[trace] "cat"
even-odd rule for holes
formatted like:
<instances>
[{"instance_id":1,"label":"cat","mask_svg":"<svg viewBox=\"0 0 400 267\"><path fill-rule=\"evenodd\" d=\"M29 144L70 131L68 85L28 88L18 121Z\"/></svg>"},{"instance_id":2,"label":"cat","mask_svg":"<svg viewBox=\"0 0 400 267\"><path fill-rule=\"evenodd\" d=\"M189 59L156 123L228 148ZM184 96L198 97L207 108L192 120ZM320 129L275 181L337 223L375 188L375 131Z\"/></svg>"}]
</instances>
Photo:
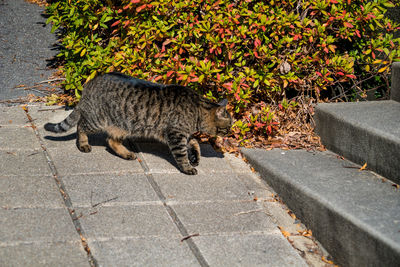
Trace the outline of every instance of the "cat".
<instances>
[{"instance_id":1,"label":"cat","mask_svg":"<svg viewBox=\"0 0 400 267\"><path fill-rule=\"evenodd\" d=\"M226 98L217 104L201 96L188 87L177 85L164 85L134 78L121 73L113 72L95 77L85 85L80 101L73 111L66 119L59 123L48 123L43 127L48 131L59 133L64 132L77 124L77 146L79 150L86 153L92 151L88 141L88 134L99 132L104 132L108 134L107 141L109 146L116 154L125 159L130 160L136 159L136 155L121 144L125 138L150 138L167 144L181 172L190 175L198 174L196 168L200 160L200 147L193 134L197 132L203 132L214 136L219 135L226 136L229 132L232 125L232 118L226 109L227 102Z\"/></svg>"}]
</instances>

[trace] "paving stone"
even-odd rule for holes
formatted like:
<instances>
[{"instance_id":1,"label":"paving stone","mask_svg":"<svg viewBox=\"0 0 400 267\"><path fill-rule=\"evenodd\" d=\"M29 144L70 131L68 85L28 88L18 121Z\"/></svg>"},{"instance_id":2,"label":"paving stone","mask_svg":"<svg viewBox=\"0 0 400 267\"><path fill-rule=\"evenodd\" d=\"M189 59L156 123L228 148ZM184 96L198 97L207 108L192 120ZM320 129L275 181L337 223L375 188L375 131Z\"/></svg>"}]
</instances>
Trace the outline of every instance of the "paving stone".
<instances>
[{"instance_id":1,"label":"paving stone","mask_svg":"<svg viewBox=\"0 0 400 267\"><path fill-rule=\"evenodd\" d=\"M186 201L207 200L211 201L218 200L224 200L235 199L250 200L249 192L243 184L238 179L235 174L209 174L187 175L180 173L175 174L153 174L154 179L160 187L162 192L167 199L179 201Z\"/></svg>"},{"instance_id":2,"label":"paving stone","mask_svg":"<svg viewBox=\"0 0 400 267\"><path fill-rule=\"evenodd\" d=\"M279 231L276 226L271 221L269 217L264 211L261 206L253 202L218 202L214 203L178 204L170 204L173 208L190 234L197 233L203 234L206 233L226 233L230 232L241 233L246 233L255 231L259 232L274 232Z\"/></svg>"},{"instance_id":3,"label":"paving stone","mask_svg":"<svg viewBox=\"0 0 400 267\"><path fill-rule=\"evenodd\" d=\"M240 235L204 236L194 237L193 239L210 266L275 266L279 267L288 266L307 266L303 259L296 253L284 237L280 234L271 234L267 235Z\"/></svg>"},{"instance_id":4,"label":"paving stone","mask_svg":"<svg viewBox=\"0 0 400 267\"><path fill-rule=\"evenodd\" d=\"M34 241L70 241L79 240L79 237L75 229L70 216L65 208L55 209L39 208L31 209L8 209L0 208L0 245L2 246L9 243L27 241L27 242Z\"/></svg>"},{"instance_id":5,"label":"paving stone","mask_svg":"<svg viewBox=\"0 0 400 267\"><path fill-rule=\"evenodd\" d=\"M93 241L89 241L89 245L93 254L100 266L200 266L193 255L185 242L180 242L180 238L143 237L125 240Z\"/></svg>"},{"instance_id":6,"label":"paving stone","mask_svg":"<svg viewBox=\"0 0 400 267\"><path fill-rule=\"evenodd\" d=\"M237 176L241 183L246 187L247 191L252 198L252 199L265 200L270 199L272 200L275 194L276 194L271 187L268 186L265 181L261 179L258 174L253 173L249 172L247 173L238 173Z\"/></svg>"},{"instance_id":7,"label":"paving stone","mask_svg":"<svg viewBox=\"0 0 400 267\"><path fill-rule=\"evenodd\" d=\"M159 199L144 174L96 174L92 175L72 175L61 177L68 192L74 207L90 207L92 206L110 199L118 198L107 203L112 204L122 204L142 202L159 202Z\"/></svg>"},{"instance_id":8,"label":"paving stone","mask_svg":"<svg viewBox=\"0 0 400 267\"><path fill-rule=\"evenodd\" d=\"M83 228L88 238L96 239L101 238L128 237L154 235L166 236L179 235L179 232L166 211L164 207L161 205L143 205L121 206L100 206L91 209L87 208L79 208L75 210L77 214L82 214L80 221Z\"/></svg>"},{"instance_id":9,"label":"paving stone","mask_svg":"<svg viewBox=\"0 0 400 267\"><path fill-rule=\"evenodd\" d=\"M30 125L29 121L25 112L22 108L21 106L5 107L1 107L0 105L0 125L1 127L8 126L12 127Z\"/></svg>"},{"instance_id":10,"label":"paving stone","mask_svg":"<svg viewBox=\"0 0 400 267\"><path fill-rule=\"evenodd\" d=\"M235 156L234 154L224 153L224 157L227 162L232 170L237 173L243 173L248 174L250 171L251 166L244 161L241 156Z\"/></svg>"},{"instance_id":11,"label":"paving stone","mask_svg":"<svg viewBox=\"0 0 400 267\"><path fill-rule=\"evenodd\" d=\"M180 173L177 167L177 165L167 145L159 143L137 142L137 145L142 153L151 173ZM201 157L199 166L196 167L199 173L205 174L210 173L225 172L232 173L232 169L226 163L223 157L223 154L215 152L211 146L206 144L201 144Z\"/></svg>"},{"instance_id":12,"label":"paving stone","mask_svg":"<svg viewBox=\"0 0 400 267\"><path fill-rule=\"evenodd\" d=\"M42 150L0 150L0 168L2 176L11 176L9 175L18 176L37 176L52 175L45 157Z\"/></svg>"},{"instance_id":13,"label":"paving stone","mask_svg":"<svg viewBox=\"0 0 400 267\"><path fill-rule=\"evenodd\" d=\"M0 206L10 208L26 208L43 207L54 208L58 207L61 208L65 206L60 193L53 177L49 176L0 176Z\"/></svg>"},{"instance_id":14,"label":"paving stone","mask_svg":"<svg viewBox=\"0 0 400 267\"><path fill-rule=\"evenodd\" d=\"M0 247L0 266L50 266L48 267L57 266L78 266L76 267L90 266L85 252L80 241L76 241L74 242L39 242L10 246Z\"/></svg>"},{"instance_id":15,"label":"paving stone","mask_svg":"<svg viewBox=\"0 0 400 267\"><path fill-rule=\"evenodd\" d=\"M32 128L24 127L25 128L19 127L0 127L0 148L4 150L9 149L11 150L16 149L41 149L40 144Z\"/></svg>"},{"instance_id":16,"label":"paving stone","mask_svg":"<svg viewBox=\"0 0 400 267\"><path fill-rule=\"evenodd\" d=\"M169 150L168 146L160 143L154 142L135 142L143 156L148 167L151 173L180 173L180 172L174 159Z\"/></svg>"},{"instance_id":17,"label":"paving stone","mask_svg":"<svg viewBox=\"0 0 400 267\"><path fill-rule=\"evenodd\" d=\"M125 160L109 152L103 147L92 147L92 153L82 153L75 147L65 147L65 149L49 148L48 151L60 175L64 176L72 174L84 174L107 173L122 173L126 172L135 173L142 173L143 170L140 164L137 160Z\"/></svg>"},{"instance_id":18,"label":"paving stone","mask_svg":"<svg viewBox=\"0 0 400 267\"><path fill-rule=\"evenodd\" d=\"M28 110L29 114L34 122L35 126L39 128L43 128L44 124L49 122L54 123L56 123L60 122L66 118L72 111L72 109L67 110L66 111L64 107L54 106L47 106L43 104L39 104L41 105L28 106Z\"/></svg>"}]
</instances>

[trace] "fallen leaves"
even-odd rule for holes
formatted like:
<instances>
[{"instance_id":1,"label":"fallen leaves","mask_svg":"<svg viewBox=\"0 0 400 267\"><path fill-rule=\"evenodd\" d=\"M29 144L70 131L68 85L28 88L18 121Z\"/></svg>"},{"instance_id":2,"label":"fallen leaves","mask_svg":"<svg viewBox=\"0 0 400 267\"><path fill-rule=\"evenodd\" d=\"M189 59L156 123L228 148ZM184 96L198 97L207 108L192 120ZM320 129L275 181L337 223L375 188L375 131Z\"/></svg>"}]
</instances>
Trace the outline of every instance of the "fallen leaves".
<instances>
[{"instance_id":1,"label":"fallen leaves","mask_svg":"<svg viewBox=\"0 0 400 267\"><path fill-rule=\"evenodd\" d=\"M334 264L332 261L328 260L323 256L321 257L322 261L324 261L326 263L330 264Z\"/></svg>"},{"instance_id":2,"label":"fallen leaves","mask_svg":"<svg viewBox=\"0 0 400 267\"><path fill-rule=\"evenodd\" d=\"M358 170L361 171L362 171L366 169L367 165L367 163L366 163Z\"/></svg>"},{"instance_id":3,"label":"fallen leaves","mask_svg":"<svg viewBox=\"0 0 400 267\"><path fill-rule=\"evenodd\" d=\"M291 235L288 231L284 230L284 228L280 226L278 226L278 227L285 238L290 237L288 236L292 236Z\"/></svg>"}]
</instances>

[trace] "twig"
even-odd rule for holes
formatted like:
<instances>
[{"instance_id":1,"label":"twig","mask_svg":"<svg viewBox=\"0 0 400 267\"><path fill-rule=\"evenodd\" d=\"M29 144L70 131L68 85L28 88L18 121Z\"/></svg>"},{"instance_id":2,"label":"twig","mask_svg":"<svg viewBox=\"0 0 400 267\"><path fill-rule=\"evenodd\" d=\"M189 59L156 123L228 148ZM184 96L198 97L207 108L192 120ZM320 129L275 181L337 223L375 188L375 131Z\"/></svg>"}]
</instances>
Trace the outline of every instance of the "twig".
<instances>
[{"instance_id":1,"label":"twig","mask_svg":"<svg viewBox=\"0 0 400 267\"><path fill-rule=\"evenodd\" d=\"M118 197L115 197L110 199L94 204L95 205L92 205L93 208L99 205L112 201L118 199Z\"/></svg>"},{"instance_id":2,"label":"twig","mask_svg":"<svg viewBox=\"0 0 400 267\"><path fill-rule=\"evenodd\" d=\"M61 106L63 107L54 108L50 108L44 109L46 108L40 109L38 109L38 112L45 111L50 111L62 109L65 109L65 107Z\"/></svg>"},{"instance_id":3,"label":"twig","mask_svg":"<svg viewBox=\"0 0 400 267\"><path fill-rule=\"evenodd\" d=\"M57 81L62 81L66 79L64 78L56 78L54 79L50 79L42 81L36 84L38 84L47 83Z\"/></svg>"},{"instance_id":4,"label":"twig","mask_svg":"<svg viewBox=\"0 0 400 267\"><path fill-rule=\"evenodd\" d=\"M192 237L198 236L201 234L198 233L194 233L196 234L193 234L186 236L181 239L181 243L182 242Z\"/></svg>"}]
</instances>

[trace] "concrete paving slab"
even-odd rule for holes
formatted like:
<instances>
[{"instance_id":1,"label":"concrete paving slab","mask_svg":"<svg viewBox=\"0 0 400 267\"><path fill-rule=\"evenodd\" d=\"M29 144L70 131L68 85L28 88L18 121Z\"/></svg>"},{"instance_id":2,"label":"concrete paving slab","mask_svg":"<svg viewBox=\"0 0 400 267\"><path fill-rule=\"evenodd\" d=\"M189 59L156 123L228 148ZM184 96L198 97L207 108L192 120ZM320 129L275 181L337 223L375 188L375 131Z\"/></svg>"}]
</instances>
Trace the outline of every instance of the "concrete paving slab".
<instances>
[{"instance_id":1,"label":"concrete paving slab","mask_svg":"<svg viewBox=\"0 0 400 267\"><path fill-rule=\"evenodd\" d=\"M52 175L46 159L43 154L42 150L4 150L0 149L0 172L2 176L41 176Z\"/></svg>"},{"instance_id":2,"label":"concrete paving slab","mask_svg":"<svg viewBox=\"0 0 400 267\"><path fill-rule=\"evenodd\" d=\"M32 128L30 127L11 127L13 128L7 127L0 127L0 149L5 150L33 149L41 149L40 144Z\"/></svg>"},{"instance_id":3,"label":"concrete paving slab","mask_svg":"<svg viewBox=\"0 0 400 267\"><path fill-rule=\"evenodd\" d=\"M254 202L246 201L239 202L211 202L213 203L200 202L189 204L175 204L171 203L171 205L190 234L198 233L203 234L231 233L232 232L237 233L260 232L270 233L279 231L274 223L273 224L268 216L264 211L261 206Z\"/></svg>"},{"instance_id":4,"label":"concrete paving slab","mask_svg":"<svg viewBox=\"0 0 400 267\"><path fill-rule=\"evenodd\" d=\"M228 174L201 174L189 176L181 173L175 174L153 174L154 179L160 187L167 199L177 201L194 201L205 200L209 201L228 200L250 200L249 192L243 184L238 179L236 175L232 173Z\"/></svg>"},{"instance_id":5,"label":"concrete paving slab","mask_svg":"<svg viewBox=\"0 0 400 267\"><path fill-rule=\"evenodd\" d=\"M50 266L48 267L57 266L63 266L90 267L86 253L83 248L81 242L76 241L74 242L43 242L25 243L13 246L0 246L0 266Z\"/></svg>"},{"instance_id":6,"label":"concrete paving slab","mask_svg":"<svg viewBox=\"0 0 400 267\"><path fill-rule=\"evenodd\" d=\"M241 173L245 174L249 174L251 170L250 168L251 166L244 161L240 155L237 156L233 154L225 153L224 154L224 158L227 162L232 170L236 173L241 174Z\"/></svg>"},{"instance_id":7,"label":"concrete paving slab","mask_svg":"<svg viewBox=\"0 0 400 267\"><path fill-rule=\"evenodd\" d=\"M194 237L193 239L206 259L210 266L274 266L278 267L289 266L308 266L304 261L293 249L287 241L281 234L251 234L247 235L234 235L212 236L204 236Z\"/></svg>"},{"instance_id":8,"label":"concrete paving slab","mask_svg":"<svg viewBox=\"0 0 400 267\"><path fill-rule=\"evenodd\" d=\"M57 186L53 177L49 176L0 176L0 207L13 208L33 208L37 207L48 208L59 208L66 207Z\"/></svg>"},{"instance_id":9,"label":"concrete paving slab","mask_svg":"<svg viewBox=\"0 0 400 267\"><path fill-rule=\"evenodd\" d=\"M339 158L331 152L310 152L302 150L295 150L287 151L279 150L243 149L243 153L252 165L260 172L262 176L278 193L283 200L306 225L312 230L313 234L336 259L339 264L351 266L382 265L388 266L395 265L400 261L400 193L388 180L369 171L359 171L360 166Z\"/></svg>"},{"instance_id":10,"label":"concrete paving slab","mask_svg":"<svg viewBox=\"0 0 400 267\"><path fill-rule=\"evenodd\" d=\"M65 208L55 209L44 208L26 209L10 209L0 208L0 247L6 245L12 245L22 243L37 241L46 241L50 242L63 241L75 241L80 240L78 235L75 229L70 216Z\"/></svg>"},{"instance_id":11,"label":"concrete paving slab","mask_svg":"<svg viewBox=\"0 0 400 267\"><path fill-rule=\"evenodd\" d=\"M136 142L137 145L145 160L148 164L149 170L152 173L180 173L167 145L159 143L149 142ZM200 164L196 168L200 174L213 173L223 172L232 173L232 169L226 163L223 157L223 154L215 152L210 145L206 144L201 144L201 157Z\"/></svg>"},{"instance_id":12,"label":"concrete paving slab","mask_svg":"<svg viewBox=\"0 0 400 267\"><path fill-rule=\"evenodd\" d=\"M16 106L10 107L0 106L0 126L2 127L6 127L11 126L9 127L23 126L30 125L27 116L25 112L22 108L21 106Z\"/></svg>"},{"instance_id":13,"label":"concrete paving slab","mask_svg":"<svg viewBox=\"0 0 400 267\"><path fill-rule=\"evenodd\" d=\"M63 120L72 112L72 109L70 109L66 110L65 107L55 106L47 106L44 104L36 104L34 105L30 105L27 107L30 115L35 124L38 128L43 128L44 124L49 123L47 122L56 123L60 122Z\"/></svg>"},{"instance_id":14,"label":"concrete paving slab","mask_svg":"<svg viewBox=\"0 0 400 267\"><path fill-rule=\"evenodd\" d=\"M126 160L109 152L103 147L98 147L94 146L91 153L82 153L75 147L64 147L64 149L50 148L47 150L51 157L60 175L64 176L68 175L85 174L108 173L143 173L140 163L136 160Z\"/></svg>"},{"instance_id":15,"label":"concrete paving slab","mask_svg":"<svg viewBox=\"0 0 400 267\"><path fill-rule=\"evenodd\" d=\"M178 236L179 233L165 209L162 205L142 205L120 206L105 206L106 204L103 206L99 206L95 208L77 208L75 213L83 215L80 219L81 224L88 238L92 240L105 238L126 237L149 236Z\"/></svg>"},{"instance_id":16,"label":"concrete paving slab","mask_svg":"<svg viewBox=\"0 0 400 267\"><path fill-rule=\"evenodd\" d=\"M145 175L143 174L95 174L93 175L70 175L61 177L68 192L74 207L91 207L99 203L112 199L114 199L107 204L118 205L139 204L143 202L149 203L156 202L152 204L161 204L160 200L152 188Z\"/></svg>"},{"instance_id":17,"label":"concrete paving slab","mask_svg":"<svg viewBox=\"0 0 400 267\"><path fill-rule=\"evenodd\" d=\"M142 237L144 238L118 239L103 241L89 241L89 245L92 249L92 251L100 266L199 266L199 264L193 255L185 242L180 242L180 238L150 237Z\"/></svg>"}]
</instances>

